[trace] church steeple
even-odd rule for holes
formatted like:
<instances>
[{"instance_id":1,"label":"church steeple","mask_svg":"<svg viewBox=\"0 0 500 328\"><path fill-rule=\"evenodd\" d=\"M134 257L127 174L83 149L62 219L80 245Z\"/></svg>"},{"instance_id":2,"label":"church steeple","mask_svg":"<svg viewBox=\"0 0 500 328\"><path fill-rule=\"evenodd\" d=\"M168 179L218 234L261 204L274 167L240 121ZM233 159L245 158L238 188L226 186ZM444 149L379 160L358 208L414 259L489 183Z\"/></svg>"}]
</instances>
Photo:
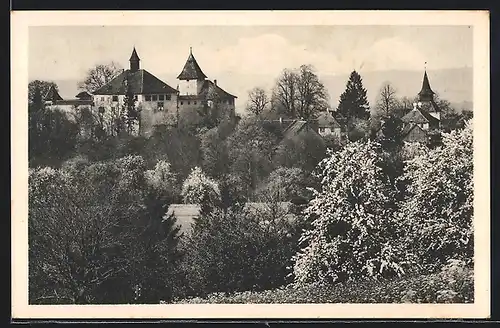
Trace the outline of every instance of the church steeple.
<instances>
[{"instance_id":1,"label":"church steeple","mask_svg":"<svg viewBox=\"0 0 500 328\"><path fill-rule=\"evenodd\" d=\"M134 46L133 51L129 60L130 64L130 71L133 72L138 71L140 68L140 58L139 58L135 48Z\"/></svg>"},{"instance_id":2,"label":"church steeple","mask_svg":"<svg viewBox=\"0 0 500 328\"><path fill-rule=\"evenodd\" d=\"M422 88L420 92L418 93L419 99L419 101L423 102L426 101L433 101L434 99L434 93L431 88L430 85L426 70L425 70L422 84Z\"/></svg>"}]
</instances>

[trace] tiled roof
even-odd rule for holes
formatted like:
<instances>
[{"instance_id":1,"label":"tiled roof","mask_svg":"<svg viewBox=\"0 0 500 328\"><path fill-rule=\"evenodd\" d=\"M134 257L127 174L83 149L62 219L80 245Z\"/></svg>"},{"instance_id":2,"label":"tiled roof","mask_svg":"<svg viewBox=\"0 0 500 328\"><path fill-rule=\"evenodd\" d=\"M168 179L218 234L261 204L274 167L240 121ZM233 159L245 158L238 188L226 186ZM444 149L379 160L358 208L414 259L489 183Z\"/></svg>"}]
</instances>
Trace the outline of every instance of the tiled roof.
<instances>
[{"instance_id":1,"label":"tiled roof","mask_svg":"<svg viewBox=\"0 0 500 328\"><path fill-rule=\"evenodd\" d=\"M428 123L434 123L438 120L427 112L426 110L418 109L413 109L401 119L404 123L415 123L419 124Z\"/></svg>"},{"instance_id":2,"label":"tiled roof","mask_svg":"<svg viewBox=\"0 0 500 328\"><path fill-rule=\"evenodd\" d=\"M83 91L79 93L74 97L81 99L92 99L92 95L90 94L86 91Z\"/></svg>"},{"instance_id":3,"label":"tiled roof","mask_svg":"<svg viewBox=\"0 0 500 328\"><path fill-rule=\"evenodd\" d=\"M48 91L44 98L45 101L56 101L63 100L63 99L53 85L52 85Z\"/></svg>"},{"instance_id":4,"label":"tiled roof","mask_svg":"<svg viewBox=\"0 0 500 328\"><path fill-rule=\"evenodd\" d=\"M168 94L177 93L177 90L173 88L144 69L133 72L127 69L108 83L94 92L95 95L124 95L126 92L126 81L128 76L128 82L130 85L132 93L137 94L162 94L160 93Z\"/></svg>"},{"instance_id":5,"label":"tiled roof","mask_svg":"<svg viewBox=\"0 0 500 328\"><path fill-rule=\"evenodd\" d=\"M181 72L178 76L177 78L181 80L202 80L208 77L203 73L203 72L197 62L192 53L191 52Z\"/></svg>"},{"instance_id":6,"label":"tiled roof","mask_svg":"<svg viewBox=\"0 0 500 328\"><path fill-rule=\"evenodd\" d=\"M321 128L327 127L340 128L340 125L338 121L334 118L330 112L321 112L317 119L317 126Z\"/></svg>"},{"instance_id":7,"label":"tiled roof","mask_svg":"<svg viewBox=\"0 0 500 328\"><path fill-rule=\"evenodd\" d=\"M200 93L200 97L201 96L208 100L212 100L218 97L223 99L230 98L237 98L237 97L227 92L221 88L213 82L209 80L204 80L203 83Z\"/></svg>"}]
</instances>

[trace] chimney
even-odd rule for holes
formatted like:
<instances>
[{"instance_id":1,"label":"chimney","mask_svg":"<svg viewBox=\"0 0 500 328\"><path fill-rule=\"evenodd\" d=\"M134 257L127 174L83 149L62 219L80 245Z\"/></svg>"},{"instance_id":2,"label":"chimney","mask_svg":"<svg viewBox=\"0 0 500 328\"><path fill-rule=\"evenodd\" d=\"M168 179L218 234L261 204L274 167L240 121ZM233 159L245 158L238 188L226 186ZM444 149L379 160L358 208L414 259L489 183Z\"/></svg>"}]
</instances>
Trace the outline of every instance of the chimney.
<instances>
[{"instance_id":1,"label":"chimney","mask_svg":"<svg viewBox=\"0 0 500 328\"><path fill-rule=\"evenodd\" d=\"M215 86L217 86L217 80L215 78L214 81Z\"/></svg>"}]
</instances>

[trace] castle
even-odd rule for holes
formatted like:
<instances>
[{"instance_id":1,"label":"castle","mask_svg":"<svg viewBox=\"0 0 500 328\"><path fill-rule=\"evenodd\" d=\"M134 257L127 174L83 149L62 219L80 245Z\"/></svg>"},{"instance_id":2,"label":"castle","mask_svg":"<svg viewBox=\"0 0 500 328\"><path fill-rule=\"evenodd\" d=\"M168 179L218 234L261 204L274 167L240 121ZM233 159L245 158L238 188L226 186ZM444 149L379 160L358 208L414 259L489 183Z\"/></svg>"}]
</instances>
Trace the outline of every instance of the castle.
<instances>
[{"instance_id":1,"label":"castle","mask_svg":"<svg viewBox=\"0 0 500 328\"><path fill-rule=\"evenodd\" d=\"M79 93L78 99L68 100L63 100L55 89L51 89L45 98L47 105L60 108L65 111L70 111L83 106L88 107L106 117L108 121L112 121L114 116L123 106L127 91L134 95L136 107L140 110L140 117L138 129L138 133L144 136L149 136L157 125L163 125L176 120L186 112L196 113L205 107L214 108L230 115L234 115L235 109L235 101L237 97L227 92L217 85L217 80L209 80L198 64L190 47L190 53L182 70L177 77L178 81L177 89L172 87L158 78L148 71L140 67L140 59L134 46L129 62L129 68L119 74L106 84L94 91L91 95L87 93Z\"/></svg>"}]
</instances>

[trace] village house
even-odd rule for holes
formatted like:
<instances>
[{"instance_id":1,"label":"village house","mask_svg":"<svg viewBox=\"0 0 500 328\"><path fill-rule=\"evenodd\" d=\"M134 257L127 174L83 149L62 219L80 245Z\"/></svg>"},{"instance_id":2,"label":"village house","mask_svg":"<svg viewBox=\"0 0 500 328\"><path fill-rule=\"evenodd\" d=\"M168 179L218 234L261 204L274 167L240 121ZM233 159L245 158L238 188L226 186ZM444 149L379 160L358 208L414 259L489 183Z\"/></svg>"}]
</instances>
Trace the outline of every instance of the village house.
<instances>
[{"instance_id":1,"label":"village house","mask_svg":"<svg viewBox=\"0 0 500 328\"><path fill-rule=\"evenodd\" d=\"M183 111L197 111L205 106L212 107L217 106L217 110L227 110L234 113L236 96L229 94L217 85L217 81L210 81L201 69L192 53L192 48L184 66L177 78L178 82L177 88L172 87L158 78L148 71L140 67L140 59L135 47L129 60L130 67L93 93L94 106L100 112L111 116L123 106L127 90L133 94L136 101L136 106L140 111L139 134L149 136L152 132L154 127L176 121Z\"/></svg>"},{"instance_id":2,"label":"village house","mask_svg":"<svg viewBox=\"0 0 500 328\"><path fill-rule=\"evenodd\" d=\"M57 109L67 114L69 119L74 120L74 115L76 111L85 108L89 109L93 106L93 102L91 96L87 93L81 92L73 99L63 99L53 85L51 86L48 91L44 98L45 105L49 109Z\"/></svg>"}]
</instances>

